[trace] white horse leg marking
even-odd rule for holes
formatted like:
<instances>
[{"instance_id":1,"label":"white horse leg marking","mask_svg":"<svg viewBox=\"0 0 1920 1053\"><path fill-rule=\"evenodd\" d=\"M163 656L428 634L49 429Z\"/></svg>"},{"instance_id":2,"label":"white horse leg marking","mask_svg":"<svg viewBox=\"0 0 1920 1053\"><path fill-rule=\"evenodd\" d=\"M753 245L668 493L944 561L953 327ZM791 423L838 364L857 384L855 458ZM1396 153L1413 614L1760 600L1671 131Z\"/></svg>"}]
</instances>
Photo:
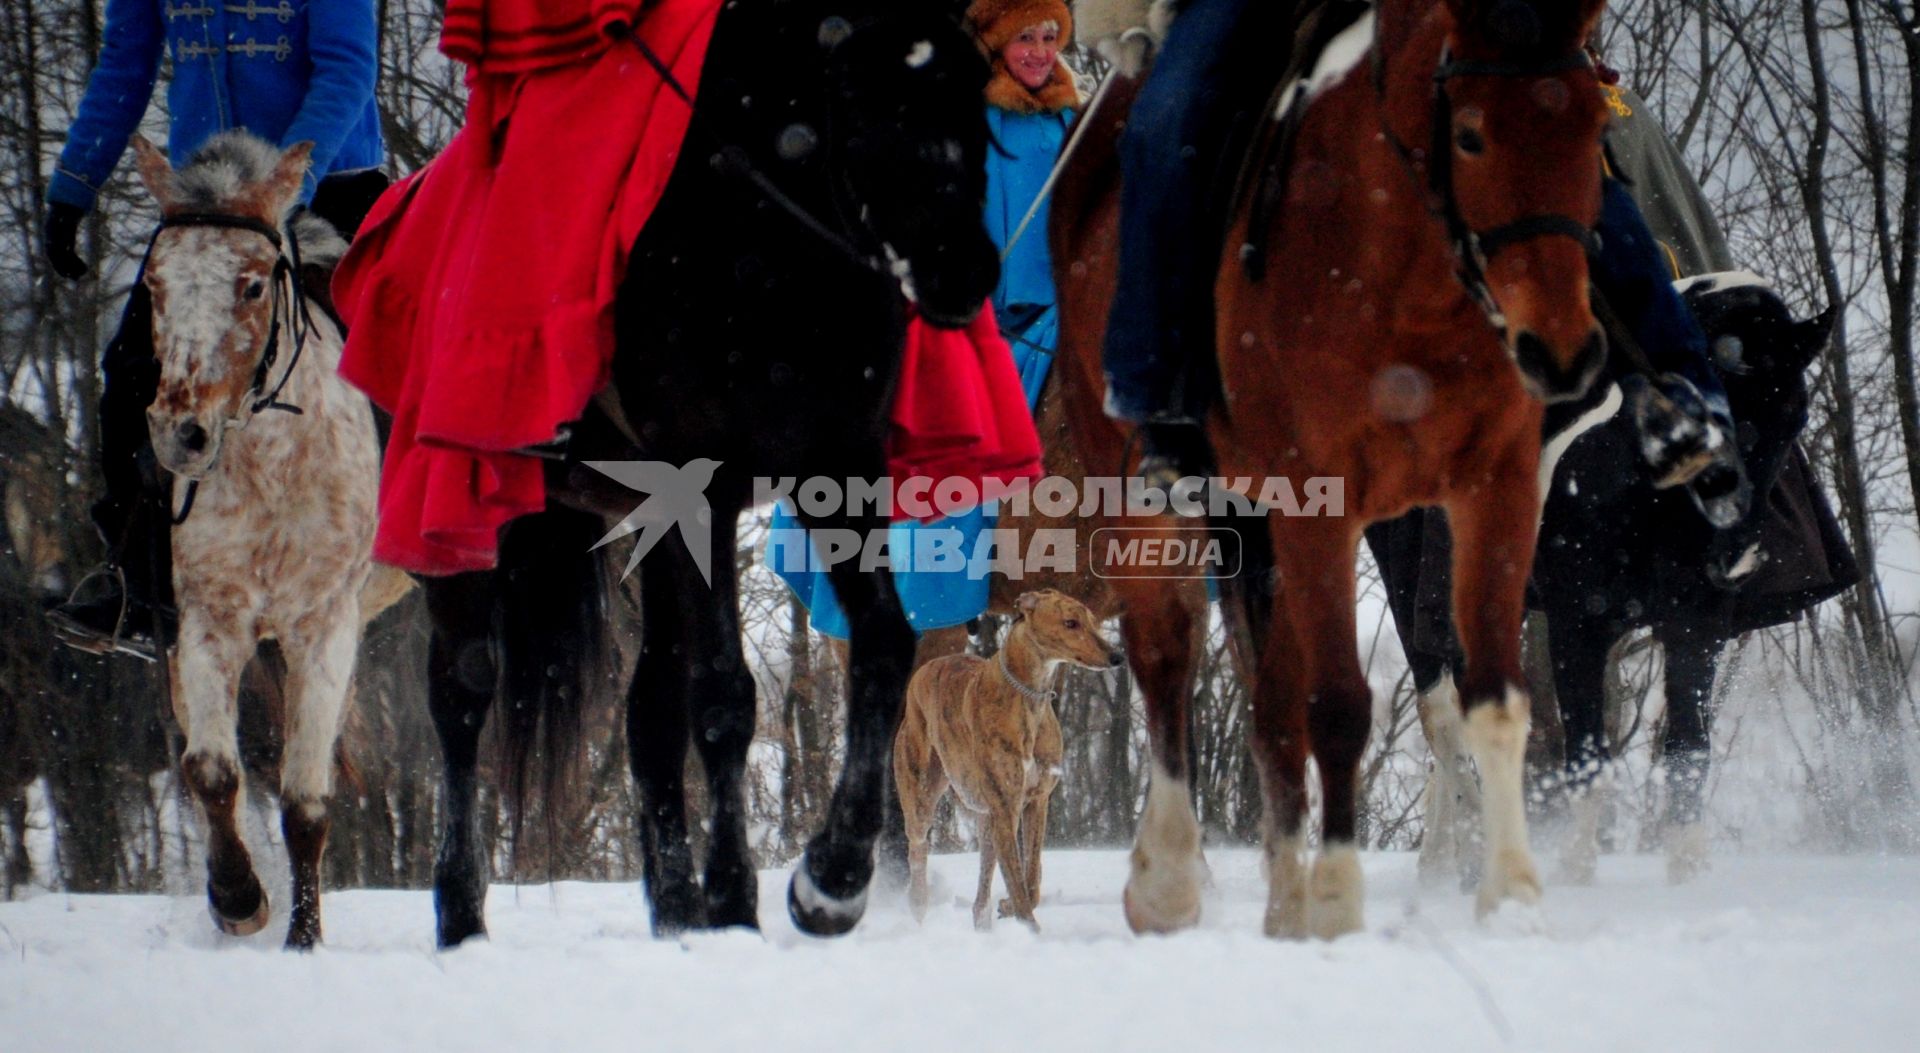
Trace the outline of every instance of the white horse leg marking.
<instances>
[{"instance_id":1,"label":"white horse leg marking","mask_svg":"<svg viewBox=\"0 0 1920 1053\"><path fill-rule=\"evenodd\" d=\"M1434 763L1428 782L1426 820L1418 868L1423 883L1438 884L1457 878L1463 866L1470 866L1469 855L1473 848L1473 829L1482 809L1480 791L1465 738L1465 728L1457 689L1450 671L1418 699Z\"/></svg>"},{"instance_id":2,"label":"white horse leg marking","mask_svg":"<svg viewBox=\"0 0 1920 1053\"><path fill-rule=\"evenodd\" d=\"M1205 874L1200 847L1200 830L1186 782L1173 776L1156 760L1151 769L1147 801L1131 857L1131 873L1123 895L1127 921L1135 933L1168 933L1197 925L1201 912L1200 893Z\"/></svg>"},{"instance_id":3,"label":"white horse leg marking","mask_svg":"<svg viewBox=\"0 0 1920 1053\"><path fill-rule=\"evenodd\" d=\"M1565 883L1578 885L1592 885L1596 879L1599 850L1599 834L1600 818L1610 792L1603 773L1570 800L1567 838L1562 851L1558 876Z\"/></svg>"},{"instance_id":4,"label":"white horse leg marking","mask_svg":"<svg viewBox=\"0 0 1920 1053\"><path fill-rule=\"evenodd\" d=\"M1301 939L1307 934L1305 843L1301 834L1282 834L1276 822L1269 817L1264 848L1269 888L1269 898L1263 922L1263 933L1272 938Z\"/></svg>"},{"instance_id":5,"label":"white horse leg marking","mask_svg":"<svg viewBox=\"0 0 1920 1053\"><path fill-rule=\"evenodd\" d=\"M1671 825L1665 832L1667 854L1667 879L1672 884L1683 884L1691 881L1710 868L1710 854L1706 828L1703 822L1696 821Z\"/></svg>"},{"instance_id":6,"label":"white horse leg marking","mask_svg":"<svg viewBox=\"0 0 1920 1053\"><path fill-rule=\"evenodd\" d=\"M1509 684L1501 702L1482 702L1466 716L1466 741L1481 774L1485 846L1485 867L1477 900L1477 913L1484 917L1509 898L1529 905L1540 900L1541 882L1529 850L1524 803L1524 755L1529 725L1529 706L1526 694Z\"/></svg>"},{"instance_id":7,"label":"white horse leg marking","mask_svg":"<svg viewBox=\"0 0 1920 1053\"><path fill-rule=\"evenodd\" d=\"M1352 844L1342 843L1325 847L1314 863L1306 901L1308 910L1307 927L1313 936L1327 940L1363 929L1363 879L1357 852Z\"/></svg>"}]
</instances>

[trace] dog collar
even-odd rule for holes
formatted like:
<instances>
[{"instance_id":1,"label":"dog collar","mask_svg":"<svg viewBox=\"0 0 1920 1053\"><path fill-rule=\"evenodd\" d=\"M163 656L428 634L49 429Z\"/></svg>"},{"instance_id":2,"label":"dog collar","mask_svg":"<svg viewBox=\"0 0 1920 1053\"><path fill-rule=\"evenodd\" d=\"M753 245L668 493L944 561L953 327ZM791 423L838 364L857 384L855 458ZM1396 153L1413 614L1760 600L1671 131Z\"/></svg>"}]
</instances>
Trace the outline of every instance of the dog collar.
<instances>
[{"instance_id":1,"label":"dog collar","mask_svg":"<svg viewBox=\"0 0 1920 1053\"><path fill-rule=\"evenodd\" d=\"M1003 647L998 653L996 663L1004 679L1017 693L1030 700L1052 703L1057 697L1059 692L1052 690L1045 690L1028 685L1016 677L1006 662L1006 651Z\"/></svg>"}]
</instances>

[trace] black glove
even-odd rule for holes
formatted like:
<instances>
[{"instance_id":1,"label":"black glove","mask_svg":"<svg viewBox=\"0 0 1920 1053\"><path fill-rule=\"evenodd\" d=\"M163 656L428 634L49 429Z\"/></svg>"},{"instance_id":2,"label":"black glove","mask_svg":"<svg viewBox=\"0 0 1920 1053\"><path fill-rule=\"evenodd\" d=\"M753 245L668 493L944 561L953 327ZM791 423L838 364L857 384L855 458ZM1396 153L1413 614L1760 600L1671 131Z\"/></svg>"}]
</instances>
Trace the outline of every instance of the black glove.
<instances>
[{"instance_id":1,"label":"black glove","mask_svg":"<svg viewBox=\"0 0 1920 1053\"><path fill-rule=\"evenodd\" d=\"M45 255L55 273L70 280L78 280L87 276L90 268L77 252L77 238L80 224L87 214L87 210L66 203L50 203L48 208L44 229L44 249Z\"/></svg>"}]
</instances>

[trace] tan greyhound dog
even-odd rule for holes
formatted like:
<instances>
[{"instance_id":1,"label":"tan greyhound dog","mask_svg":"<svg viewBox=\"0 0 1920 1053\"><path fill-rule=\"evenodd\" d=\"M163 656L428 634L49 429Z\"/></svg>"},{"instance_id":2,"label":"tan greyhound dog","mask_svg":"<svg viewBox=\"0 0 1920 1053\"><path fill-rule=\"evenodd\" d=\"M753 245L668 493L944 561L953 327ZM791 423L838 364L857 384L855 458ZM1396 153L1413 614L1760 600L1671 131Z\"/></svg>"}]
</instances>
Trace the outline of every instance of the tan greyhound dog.
<instances>
[{"instance_id":1,"label":"tan greyhound dog","mask_svg":"<svg viewBox=\"0 0 1920 1053\"><path fill-rule=\"evenodd\" d=\"M1057 783L1063 750L1060 726L1051 704L1057 693L1047 687L1063 662L1094 670L1119 667L1123 657L1099 636L1097 620L1083 603L1050 588L1020 595L1016 619L996 659L958 654L932 660L915 673L909 685L903 722L895 745L894 766L905 823L911 880L910 901L916 918L925 916L929 895L926 871L929 834L936 804L951 784L959 806L975 818L981 849L981 869L974 909L975 928L991 928L993 916L988 907L996 858L1009 893L1004 911L1032 925L1039 886L1041 853L1049 799Z\"/></svg>"}]
</instances>

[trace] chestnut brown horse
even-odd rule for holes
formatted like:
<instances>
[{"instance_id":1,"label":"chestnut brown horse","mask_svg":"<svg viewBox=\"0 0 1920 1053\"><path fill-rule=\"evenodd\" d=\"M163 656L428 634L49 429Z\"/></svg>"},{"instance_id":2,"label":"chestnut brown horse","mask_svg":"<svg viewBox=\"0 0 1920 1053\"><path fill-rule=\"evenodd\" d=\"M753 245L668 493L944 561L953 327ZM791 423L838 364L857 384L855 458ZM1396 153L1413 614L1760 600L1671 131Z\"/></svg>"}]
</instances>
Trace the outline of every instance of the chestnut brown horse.
<instances>
[{"instance_id":1,"label":"chestnut brown horse","mask_svg":"<svg viewBox=\"0 0 1920 1053\"><path fill-rule=\"evenodd\" d=\"M1253 222L1255 194L1238 204L1226 245L1259 247L1259 271L1225 262L1216 285L1218 354L1224 398L1208 422L1221 474L1251 498L1266 477L1343 479L1344 515L1269 516L1266 545L1277 573L1241 583L1257 649L1251 749L1265 792L1269 935L1330 937L1361 927L1361 878L1354 846L1356 769L1370 730L1371 698L1358 661L1353 558L1362 527L1421 505L1445 507L1455 527L1455 608L1468 665L1456 714L1486 784L1487 858L1478 907L1537 900L1541 888L1527 845L1520 771L1529 715L1517 650L1524 590L1535 539L1541 400L1572 397L1591 383L1605 351L1587 301L1586 232L1598 216L1602 105L1580 45L1600 13L1601 1L1384 0L1327 53L1358 57L1349 70L1318 70L1292 142L1283 206ZM1200 838L1188 791L1188 699L1194 626L1189 592L1151 581L1125 583L1123 629L1147 702L1154 768L1126 891L1127 920L1139 932L1189 927L1199 918ZM1115 144L1133 93L1119 89L1084 118L1091 125L1054 201L1052 238L1062 302L1061 393L1077 442L1096 467L1115 430L1098 417L1099 339L1114 283L1118 198ZM1306 760L1315 758L1323 784L1322 853L1306 866Z\"/></svg>"}]
</instances>

